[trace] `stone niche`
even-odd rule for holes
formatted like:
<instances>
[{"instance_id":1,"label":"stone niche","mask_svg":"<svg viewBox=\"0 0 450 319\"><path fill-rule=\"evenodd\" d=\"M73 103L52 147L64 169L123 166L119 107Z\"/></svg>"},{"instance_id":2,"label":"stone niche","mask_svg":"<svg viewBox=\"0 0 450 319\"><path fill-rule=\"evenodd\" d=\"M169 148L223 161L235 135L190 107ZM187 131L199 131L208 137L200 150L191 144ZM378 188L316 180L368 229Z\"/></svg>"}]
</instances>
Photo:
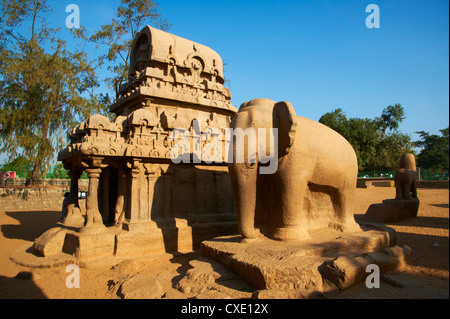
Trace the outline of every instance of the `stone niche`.
<instances>
[{"instance_id":1,"label":"stone niche","mask_svg":"<svg viewBox=\"0 0 450 319\"><path fill-rule=\"evenodd\" d=\"M128 82L120 86L116 101L109 110L116 115L114 122L99 114L93 115L75 127L69 134L70 144L60 152L58 158L70 172L71 182L71 194L69 198L69 212L64 224L65 237L60 234L58 247L79 259L86 259L105 256L118 256L122 257L170 251L188 251L194 249L205 239L237 232L235 211L226 161L226 156L229 145L225 131L237 109L230 103L230 90L224 87L223 66L221 57L211 48L147 26L136 35L132 46ZM79 178L84 170L89 178L88 196L86 202L86 216L82 216L77 197ZM53 236L45 236L37 239L34 247L37 254L44 255L45 246L51 244ZM171 158L171 151L181 143L181 137L185 138L183 146Z\"/></svg>"}]
</instances>

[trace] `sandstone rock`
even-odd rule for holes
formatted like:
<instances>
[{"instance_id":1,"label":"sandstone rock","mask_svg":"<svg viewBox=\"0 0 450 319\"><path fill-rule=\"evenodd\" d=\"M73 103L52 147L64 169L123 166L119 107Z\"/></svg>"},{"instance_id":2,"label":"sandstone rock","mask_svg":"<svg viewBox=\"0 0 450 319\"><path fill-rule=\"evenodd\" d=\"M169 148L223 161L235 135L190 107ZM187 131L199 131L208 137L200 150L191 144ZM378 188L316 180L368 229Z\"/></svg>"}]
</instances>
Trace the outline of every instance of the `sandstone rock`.
<instances>
[{"instance_id":1,"label":"sandstone rock","mask_svg":"<svg viewBox=\"0 0 450 319\"><path fill-rule=\"evenodd\" d=\"M217 260L237 274L248 284L260 290L288 291L302 289L333 294L334 288L329 285L324 286L324 278L329 280L338 287L348 287L361 280L368 262L362 257L353 258L352 256L360 256L367 252L380 251L395 242L395 233L384 230L369 230L348 234L328 229L324 229L319 231L310 233L312 238L308 241L286 242L276 241L263 237L250 241L241 242L242 236L230 236L220 237L202 242L202 251L203 255ZM322 270L327 265L332 268L330 278L323 275ZM326 263L335 260L335 267Z\"/></svg>"},{"instance_id":2,"label":"sandstone rock","mask_svg":"<svg viewBox=\"0 0 450 319\"><path fill-rule=\"evenodd\" d=\"M196 296L195 298L198 299L231 299L230 295L229 297L228 295L216 290L210 290L203 292Z\"/></svg>"},{"instance_id":3,"label":"sandstone rock","mask_svg":"<svg viewBox=\"0 0 450 319\"><path fill-rule=\"evenodd\" d=\"M322 276L334 284L341 290L346 289L362 281L367 277L366 268L369 264L376 264L379 268L381 273L396 269L400 269L405 264L405 256L410 253L409 247L400 247L397 246L385 248L382 252L369 252L359 256L354 257L348 256L340 256L331 262L326 264L321 269Z\"/></svg>"},{"instance_id":4,"label":"sandstone rock","mask_svg":"<svg viewBox=\"0 0 450 319\"><path fill-rule=\"evenodd\" d=\"M416 199L406 200L386 199L382 203L370 205L365 215L364 216L364 220L381 223L386 223L395 222L406 219L416 217L418 212L420 200Z\"/></svg>"},{"instance_id":5,"label":"sandstone rock","mask_svg":"<svg viewBox=\"0 0 450 319\"><path fill-rule=\"evenodd\" d=\"M357 283L361 282L365 277L366 273L365 272L366 267L370 262L366 259L360 256L355 258L348 256L341 256L336 259L324 267L321 272L323 277L327 279L335 285L335 286L341 290L346 289L352 286Z\"/></svg>"},{"instance_id":6,"label":"sandstone rock","mask_svg":"<svg viewBox=\"0 0 450 319\"><path fill-rule=\"evenodd\" d=\"M269 289L265 290L259 290L255 291L252 295L252 299L314 299L319 298L323 296L322 292L316 290L304 289L279 290L278 290Z\"/></svg>"},{"instance_id":7,"label":"sandstone rock","mask_svg":"<svg viewBox=\"0 0 450 319\"><path fill-rule=\"evenodd\" d=\"M115 234L104 227L96 233L84 233L68 232L64 241L63 252L74 255L79 260L85 260L102 257L111 256L114 254L115 242Z\"/></svg>"},{"instance_id":8,"label":"sandstone rock","mask_svg":"<svg viewBox=\"0 0 450 319\"><path fill-rule=\"evenodd\" d=\"M214 276L212 272L204 272L195 268L193 268L188 270L185 276L176 284L175 288L184 293L201 293L208 290L212 287L215 282Z\"/></svg>"},{"instance_id":9,"label":"sandstone rock","mask_svg":"<svg viewBox=\"0 0 450 319\"><path fill-rule=\"evenodd\" d=\"M145 271L144 273L139 273L132 277L126 280L121 286L118 293L121 296L125 299L158 299L162 298L165 293L160 282L156 278L148 275Z\"/></svg>"},{"instance_id":10,"label":"sandstone rock","mask_svg":"<svg viewBox=\"0 0 450 319\"><path fill-rule=\"evenodd\" d=\"M127 259L112 267L112 269L117 275L132 274L136 274L140 269L140 265L135 261L137 260Z\"/></svg>"},{"instance_id":11,"label":"sandstone rock","mask_svg":"<svg viewBox=\"0 0 450 319\"><path fill-rule=\"evenodd\" d=\"M236 274L229 270L219 262L202 257L196 260L192 260L188 263L192 268L187 271L185 276L174 287L184 293L197 293L201 294L212 289L217 281L217 282L230 280L236 277Z\"/></svg>"},{"instance_id":12,"label":"sandstone rock","mask_svg":"<svg viewBox=\"0 0 450 319\"><path fill-rule=\"evenodd\" d=\"M40 256L46 257L58 254L62 252L67 230L59 227L55 227L50 229L43 233L40 237L36 239L33 245L33 249L36 254Z\"/></svg>"}]
</instances>

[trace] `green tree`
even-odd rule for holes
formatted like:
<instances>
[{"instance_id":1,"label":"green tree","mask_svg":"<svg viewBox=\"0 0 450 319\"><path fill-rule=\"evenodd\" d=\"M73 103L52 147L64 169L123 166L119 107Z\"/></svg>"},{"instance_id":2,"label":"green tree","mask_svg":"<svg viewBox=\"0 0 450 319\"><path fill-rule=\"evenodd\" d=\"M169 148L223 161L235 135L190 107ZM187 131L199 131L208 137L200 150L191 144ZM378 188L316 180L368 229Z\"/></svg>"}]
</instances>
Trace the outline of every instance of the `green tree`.
<instances>
[{"instance_id":1,"label":"green tree","mask_svg":"<svg viewBox=\"0 0 450 319\"><path fill-rule=\"evenodd\" d=\"M362 118L347 118L343 110L339 108L331 112L326 113L320 118L319 122L331 128L339 133L348 140L354 149L358 160L358 167L360 171L379 170L393 170L397 169L399 159L403 153L411 152L412 145L409 136L401 133L398 130L400 124L404 118L404 111L400 104L395 104L394 106L390 105L384 109L380 117L374 119Z\"/></svg>"},{"instance_id":2,"label":"green tree","mask_svg":"<svg viewBox=\"0 0 450 319\"><path fill-rule=\"evenodd\" d=\"M12 171L16 172L16 176L19 177L26 178L30 178L32 170L32 163L26 158L22 156L18 156L13 160L9 162L4 164L0 167L0 171Z\"/></svg>"},{"instance_id":3,"label":"green tree","mask_svg":"<svg viewBox=\"0 0 450 319\"><path fill-rule=\"evenodd\" d=\"M57 38L59 29L52 28L46 22L46 18L51 11L45 0L1 0L0 6L0 152L6 152L11 160L21 154L33 164L30 185L35 185L39 176L54 156L55 152L64 145L67 130L72 128L78 120L104 107L101 96L95 96L94 89L98 86L96 75L84 52L80 51L70 52L66 49L66 43Z\"/></svg>"},{"instance_id":4,"label":"green tree","mask_svg":"<svg viewBox=\"0 0 450 319\"><path fill-rule=\"evenodd\" d=\"M158 4L150 0L121 0L121 4L117 10L115 17L110 24L102 25L99 31L95 31L92 35L88 35L87 31L83 27L77 30L73 29L75 36L80 38L87 42L95 43L96 48L102 47L108 51L98 57L99 66L107 65L106 66L111 75L105 79L111 89L115 91L116 96L122 83L128 79L128 73L131 49L132 43L137 33L146 25L151 25L162 30L168 30L170 25L158 12Z\"/></svg>"},{"instance_id":5,"label":"green tree","mask_svg":"<svg viewBox=\"0 0 450 319\"><path fill-rule=\"evenodd\" d=\"M68 174L68 170L64 169L64 165L61 163L59 163L54 166L52 171L49 175L48 177L52 179L70 179L69 175Z\"/></svg>"},{"instance_id":6,"label":"green tree","mask_svg":"<svg viewBox=\"0 0 450 319\"><path fill-rule=\"evenodd\" d=\"M416 132L421 136L419 140L414 142L414 145L422 148L422 149L417 157L417 166L422 168L435 169L449 169L449 126L445 129L440 130L442 136L434 134L429 134L428 132L422 131Z\"/></svg>"}]
</instances>

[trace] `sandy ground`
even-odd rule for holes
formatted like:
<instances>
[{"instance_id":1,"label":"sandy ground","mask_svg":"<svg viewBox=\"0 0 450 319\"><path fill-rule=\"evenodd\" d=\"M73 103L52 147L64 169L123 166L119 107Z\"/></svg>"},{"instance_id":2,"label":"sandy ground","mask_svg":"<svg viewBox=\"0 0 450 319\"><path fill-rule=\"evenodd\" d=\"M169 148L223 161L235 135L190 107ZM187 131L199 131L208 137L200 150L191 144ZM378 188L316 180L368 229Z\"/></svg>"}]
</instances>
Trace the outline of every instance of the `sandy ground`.
<instances>
[{"instance_id":1,"label":"sandy ground","mask_svg":"<svg viewBox=\"0 0 450 319\"><path fill-rule=\"evenodd\" d=\"M173 287L186 273L189 268L188 262L199 257L199 251L188 254L162 254L128 263L123 263L113 268L92 266L80 269L80 288L67 288L66 279L73 272L66 272L66 266L37 269L32 269L17 265L8 258L13 251L34 240L58 221L60 213L56 211L0 211L0 298L99 298L112 299L121 298L120 285L129 273L147 273L159 282L164 293L163 297L170 299L195 297L195 294L183 293ZM408 261L408 265L402 270L389 272L382 276L381 287L369 289L362 283L337 294L335 298L449 298L449 189L419 189L420 207L418 217L387 225L397 230L397 245L409 245L412 250L412 254ZM376 187L367 189L357 189L357 197L356 218L365 213L369 205L393 197L394 188ZM198 297L211 298L229 297L234 298L251 298L253 289L238 279L234 279L225 285L217 286L213 291Z\"/></svg>"}]
</instances>

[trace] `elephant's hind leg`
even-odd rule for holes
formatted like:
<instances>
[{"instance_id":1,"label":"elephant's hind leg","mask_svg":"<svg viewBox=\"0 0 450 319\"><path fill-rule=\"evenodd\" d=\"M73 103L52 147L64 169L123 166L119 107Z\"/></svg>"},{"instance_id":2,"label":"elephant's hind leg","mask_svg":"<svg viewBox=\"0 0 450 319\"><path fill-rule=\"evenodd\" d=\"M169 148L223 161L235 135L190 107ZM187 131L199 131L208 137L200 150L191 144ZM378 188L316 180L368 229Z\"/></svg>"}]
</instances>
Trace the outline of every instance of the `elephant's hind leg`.
<instances>
[{"instance_id":1,"label":"elephant's hind leg","mask_svg":"<svg viewBox=\"0 0 450 319\"><path fill-rule=\"evenodd\" d=\"M353 187L344 187L339 189L333 189L332 196L332 201L334 209L334 220L330 221L329 226L340 231L345 232L356 232L361 231L361 229L354 219L354 214L355 190Z\"/></svg>"}]
</instances>

